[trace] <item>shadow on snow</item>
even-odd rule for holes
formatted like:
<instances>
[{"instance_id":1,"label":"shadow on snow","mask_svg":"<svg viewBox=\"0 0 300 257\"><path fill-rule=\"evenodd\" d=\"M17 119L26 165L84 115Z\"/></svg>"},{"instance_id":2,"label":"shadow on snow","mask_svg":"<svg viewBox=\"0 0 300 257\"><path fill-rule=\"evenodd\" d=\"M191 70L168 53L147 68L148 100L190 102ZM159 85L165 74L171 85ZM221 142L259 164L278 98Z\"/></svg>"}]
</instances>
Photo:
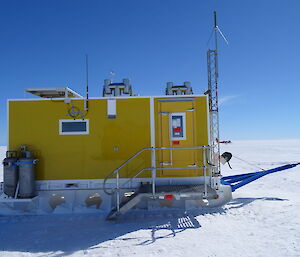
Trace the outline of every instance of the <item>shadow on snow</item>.
<instances>
[{"instance_id":1,"label":"shadow on snow","mask_svg":"<svg viewBox=\"0 0 300 257\"><path fill-rule=\"evenodd\" d=\"M105 221L105 216L98 214L45 215L35 216L4 216L0 217L0 224L1 228L0 233L0 251L7 251L37 253L47 253L47 255L59 257L69 255L78 251L83 251L83 254L87 254L89 250L100 248L108 249L117 246L108 244L100 245L99 244L113 240L119 240L125 243L122 247L129 247L128 242L136 246L142 246L152 244L161 239L171 238L188 229L197 229L202 227L195 217L200 215L211 214L224 214L229 209L240 208L256 200L283 201L287 199L273 198L238 198L226 205L226 209L220 208L207 208L200 210L192 210L188 211L174 210L143 211L135 210L128 213L122 216L116 221ZM130 233L141 230L145 230L134 237L130 237Z\"/></svg>"},{"instance_id":2,"label":"shadow on snow","mask_svg":"<svg viewBox=\"0 0 300 257\"><path fill-rule=\"evenodd\" d=\"M273 197L261 197L259 198L236 198L231 201L231 202L226 205L227 207L227 209L234 209L243 207L257 200L274 201L288 201L288 199L285 199Z\"/></svg>"},{"instance_id":3,"label":"shadow on snow","mask_svg":"<svg viewBox=\"0 0 300 257\"><path fill-rule=\"evenodd\" d=\"M0 233L0 251L7 251L37 253L47 253L47 255L56 257L69 255L80 250L84 253L95 248L110 248L116 246L104 245L99 244L113 240L130 241L133 245L140 246L151 244L160 239L165 238L174 237L178 233L182 232L188 229L196 229L202 227L194 217L206 213L203 211L182 211L178 210L158 211L143 211L135 210L126 214L115 221L106 221L104 216L100 214L74 214L66 215L62 214L50 215L20 216L4 216L0 217L0 224L1 228ZM129 233L134 232L139 230L145 230L136 237L130 237ZM127 248L128 244L123 246Z\"/></svg>"}]
</instances>

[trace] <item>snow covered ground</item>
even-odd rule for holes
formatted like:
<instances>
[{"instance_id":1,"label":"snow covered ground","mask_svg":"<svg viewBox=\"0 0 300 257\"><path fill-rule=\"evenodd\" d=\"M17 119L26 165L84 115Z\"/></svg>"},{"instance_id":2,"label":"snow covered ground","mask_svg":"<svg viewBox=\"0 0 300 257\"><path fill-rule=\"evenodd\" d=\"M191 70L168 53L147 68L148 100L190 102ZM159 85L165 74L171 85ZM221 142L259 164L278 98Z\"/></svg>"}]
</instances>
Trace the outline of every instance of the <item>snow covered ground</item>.
<instances>
[{"instance_id":1,"label":"snow covered ground","mask_svg":"<svg viewBox=\"0 0 300 257\"><path fill-rule=\"evenodd\" d=\"M0 146L0 160L1 164L0 171L0 181L3 181L3 167L2 162L5 157L7 148L6 146Z\"/></svg>"},{"instance_id":2,"label":"snow covered ground","mask_svg":"<svg viewBox=\"0 0 300 257\"><path fill-rule=\"evenodd\" d=\"M92 214L78 215L56 215L0 217L0 256L137 256L156 256L165 257L188 256L223 257L240 256L249 257L258 256L267 257L300 256L300 167L288 170L266 176L234 192L234 200L222 208L205 211L194 210L185 212L173 211L148 212L132 212L125 215L116 222L106 222L103 216ZM232 170L225 166L223 170L224 175L235 174L260 170L258 167L269 168L300 161L300 140L280 140L275 141L236 141L231 144L222 146L222 151L231 151L235 157L231 160Z\"/></svg>"}]
</instances>

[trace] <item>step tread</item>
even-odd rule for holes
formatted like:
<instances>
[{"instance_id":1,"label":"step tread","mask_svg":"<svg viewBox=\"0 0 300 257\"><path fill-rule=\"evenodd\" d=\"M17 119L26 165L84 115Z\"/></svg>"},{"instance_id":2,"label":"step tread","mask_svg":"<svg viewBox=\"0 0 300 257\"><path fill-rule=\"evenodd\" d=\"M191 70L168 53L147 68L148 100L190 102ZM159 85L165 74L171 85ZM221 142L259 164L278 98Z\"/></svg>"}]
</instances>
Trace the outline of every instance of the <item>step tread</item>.
<instances>
[{"instance_id":1,"label":"step tread","mask_svg":"<svg viewBox=\"0 0 300 257\"><path fill-rule=\"evenodd\" d=\"M108 220L114 219L118 216L126 212L130 209L134 207L142 198L143 196L150 195L152 192L152 184L142 184L137 192L135 192L129 197L128 197L120 203L119 210L120 211L117 211L117 207L113 208L110 212L107 217ZM205 185L201 185L197 184L199 185L162 185L156 186L155 190L157 194L166 193L173 193L194 192L203 192L204 186Z\"/></svg>"}]
</instances>

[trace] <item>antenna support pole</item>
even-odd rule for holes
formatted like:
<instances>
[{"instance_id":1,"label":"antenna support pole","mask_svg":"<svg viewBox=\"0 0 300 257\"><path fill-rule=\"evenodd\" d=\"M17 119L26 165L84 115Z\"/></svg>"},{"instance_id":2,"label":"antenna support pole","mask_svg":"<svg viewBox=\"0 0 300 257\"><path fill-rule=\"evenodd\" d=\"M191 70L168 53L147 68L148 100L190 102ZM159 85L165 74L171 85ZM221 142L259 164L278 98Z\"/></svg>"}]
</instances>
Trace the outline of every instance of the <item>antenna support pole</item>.
<instances>
[{"instance_id":1,"label":"antenna support pole","mask_svg":"<svg viewBox=\"0 0 300 257\"><path fill-rule=\"evenodd\" d=\"M217 20L216 11L214 11L214 27L216 30L217 26Z\"/></svg>"},{"instance_id":2,"label":"antenna support pole","mask_svg":"<svg viewBox=\"0 0 300 257\"><path fill-rule=\"evenodd\" d=\"M210 140L210 144L212 148L210 155L210 160L213 165L213 171L214 175L220 175L220 159L219 130L219 123L218 100L218 61L217 38L218 28L217 26L216 11L214 11L214 20L215 42L215 50L207 50L207 59L208 81L208 85L209 107L209 116L210 120L209 122Z\"/></svg>"},{"instance_id":3,"label":"antenna support pole","mask_svg":"<svg viewBox=\"0 0 300 257\"><path fill-rule=\"evenodd\" d=\"M88 54L86 54L85 58L86 56L86 98L84 104L84 108L87 112L89 108L89 95L88 76L89 75L88 72Z\"/></svg>"}]
</instances>

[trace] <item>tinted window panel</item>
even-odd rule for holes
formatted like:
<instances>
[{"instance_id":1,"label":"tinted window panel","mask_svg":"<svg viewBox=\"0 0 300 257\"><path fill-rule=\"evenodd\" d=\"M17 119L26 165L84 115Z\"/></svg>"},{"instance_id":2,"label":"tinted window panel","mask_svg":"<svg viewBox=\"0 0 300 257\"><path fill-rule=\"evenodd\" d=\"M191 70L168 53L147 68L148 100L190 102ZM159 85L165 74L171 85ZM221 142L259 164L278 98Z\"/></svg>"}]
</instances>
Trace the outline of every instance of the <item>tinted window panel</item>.
<instances>
[{"instance_id":1,"label":"tinted window panel","mask_svg":"<svg viewBox=\"0 0 300 257\"><path fill-rule=\"evenodd\" d=\"M62 132L86 132L87 130L87 125L85 121L81 122L62 122Z\"/></svg>"},{"instance_id":2,"label":"tinted window panel","mask_svg":"<svg viewBox=\"0 0 300 257\"><path fill-rule=\"evenodd\" d=\"M184 136L183 119L182 115L173 115L172 118L172 137L175 138L180 138Z\"/></svg>"}]
</instances>

